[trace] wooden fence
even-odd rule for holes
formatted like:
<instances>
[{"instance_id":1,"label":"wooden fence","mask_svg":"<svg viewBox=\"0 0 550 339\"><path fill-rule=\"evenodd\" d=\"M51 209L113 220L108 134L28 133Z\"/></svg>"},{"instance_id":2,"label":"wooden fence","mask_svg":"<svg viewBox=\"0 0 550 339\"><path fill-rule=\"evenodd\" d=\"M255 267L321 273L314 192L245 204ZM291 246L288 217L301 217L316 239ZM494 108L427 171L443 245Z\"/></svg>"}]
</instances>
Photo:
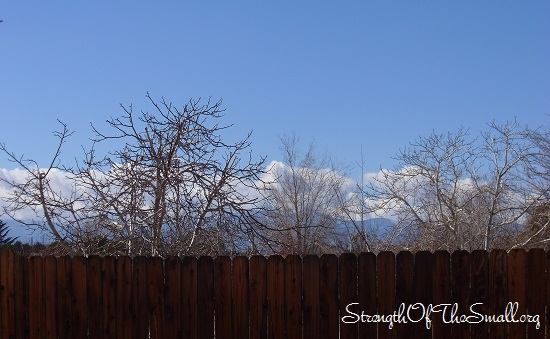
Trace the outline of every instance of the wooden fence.
<instances>
[{"instance_id":1,"label":"wooden fence","mask_svg":"<svg viewBox=\"0 0 550 339\"><path fill-rule=\"evenodd\" d=\"M313 256L234 257L135 258L123 257L20 257L7 250L0 250L0 338L256 338L527 338L542 338L546 336L548 322L546 309L550 295L550 282L546 272L550 272L550 256L542 250L533 250L454 252L382 253L375 255L371 253Z\"/></svg>"}]
</instances>

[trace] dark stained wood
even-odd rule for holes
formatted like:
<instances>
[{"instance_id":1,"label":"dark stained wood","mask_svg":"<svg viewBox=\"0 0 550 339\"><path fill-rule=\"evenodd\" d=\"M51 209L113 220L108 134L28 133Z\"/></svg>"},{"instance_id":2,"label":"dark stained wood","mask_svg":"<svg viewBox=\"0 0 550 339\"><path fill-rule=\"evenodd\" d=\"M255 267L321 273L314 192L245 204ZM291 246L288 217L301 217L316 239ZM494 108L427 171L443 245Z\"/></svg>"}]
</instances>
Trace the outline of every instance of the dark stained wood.
<instances>
[{"instance_id":1,"label":"dark stained wood","mask_svg":"<svg viewBox=\"0 0 550 339\"><path fill-rule=\"evenodd\" d=\"M28 312L29 308L29 262L27 257L19 256L15 256L14 261L15 283L15 326L16 338L21 339L30 338L30 333Z\"/></svg>"},{"instance_id":2,"label":"dark stained wood","mask_svg":"<svg viewBox=\"0 0 550 339\"><path fill-rule=\"evenodd\" d=\"M215 307L214 300L214 285L213 260L211 257L201 256L198 260L198 279L197 294L199 305L197 312L198 316L198 337L206 339L214 339L214 311Z\"/></svg>"},{"instance_id":3,"label":"dark stained wood","mask_svg":"<svg viewBox=\"0 0 550 339\"><path fill-rule=\"evenodd\" d=\"M320 331L320 338L337 338L339 334L339 325L340 321L339 314L338 291L338 258L332 254L322 254L320 261L320 322L321 326Z\"/></svg>"},{"instance_id":4,"label":"dark stained wood","mask_svg":"<svg viewBox=\"0 0 550 339\"><path fill-rule=\"evenodd\" d=\"M45 322L44 324L45 316L44 302L43 279L44 275L43 268L43 258L38 256L32 256L29 260L29 313L30 335L30 339L42 339L45 335Z\"/></svg>"},{"instance_id":5,"label":"dark stained wood","mask_svg":"<svg viewBox=\"0 0 550 339\"><path fill-rule=\"evenodd\" d=\"M390 338L394 337L415 338L542 338L546 333L547 305L550 298L550 285L547 271L550 267L550 254L540 249L527 251L520 249L509 251L477 251L435 252L399 253L383 252L376 256L371 253L335 255L271 257L222 257L180 258L112 257L19 257L6 250L0 252L0 338L201 338L214 339L214 326L218 338ZM367 315L393 315L401 304L423 306L457 303L455 307L439 308L430 314L431 330L426 330L425 317L418 323L397 324L390 331L388 322L345 324L344 319L351 319L363 312ZM539 317L540 329L535 324L501 322L507 313L518 320L525 314ZM473 311L497 319L477 324L461 323L461 315L473 316ZM413 309L409 314L413 319L422 316Z\"/></svg>"},{"instance_id":6,"label":"dark stained wood","mask_svg":"<svg viewBox=\"0 0 550 339\"><path fill-rule=\"evenodd\" d=\"M302 338L302 288L302 268L301 257L297 255L288 255L285 259L285 316L286 334L288 339L295 339Z\"/></svg>"},{"instance_id":7,"label":"dark stained wood","mask_svg":"<svg viewBox=\"0 0 550 339\"><path fill-rule=\"evenodd\" d=\"M451 256L451 280L452 300L453 306L458 306L457 316L459 316L466 313L470 306L470 254L466 251L454 251ZM444 316L448 326L451 326L451 330L452 338L460 339L465 338L469 338L470 334L470 328L467 323L456 323L455 319L451 318L451 310L449 306L442 316Z\"/></svg>"},{"instance_id":8,"label":"dark stained wood","mask_svg":"<svg viewBox=\"0 0 550 339\"><path fill-rule=\"evenodd\" d=\"M131 257L121 256L116 259L116 274L117 278L116 285L116 300L117 306L116 310L117 314L116 329L116 335L117 339L129 339L133 338L134 323L133 318L133 313L134 309L133 304L133 274L132 267L133 263Z\"/></svg>"},{"instance_id":9,"label":"dark stained wood","mask_svg":"<svg viewBox=\"0 0 550 339\"><path fill-rule=\"evenodd\" d=\"M361 313L361 309L358 303L357 280L357 258L355 254L351 253L345 253L339 256L339 294L340 298L339 302L341 315L347 314L346 309L347 309L355 313ZM345 323L341 322L340 329L340 338L347 339L358 339L358 322L354 323ZM352 302L356 305L351 306Z\"/></svg>"},{"instance_id":10,"label":"dark stained wood","mask_svg":"<svg viewBox=\"0 0 550 339\"><path fill-rule=\"evenodd\" d=\"M164 323L164 278L163 259L159 257L153 257L148 259L147 276L148 274L148 297L150 313L150 339L160 339L164 338L162 330L162 326ZM196 290L194 295L196 298Z\"/></svg>"},{"instance_id":11,"label":"dark stained wood","mask_svg":"<svg viewBox=\"0 0 550 339\"><path fill-rule=\"evenodd\" d=\"M541 315L540 319L541 323L541 328L544 328L546 332L550 333L550 251L547 251L546 254L546 272L545 272L547 277L545 287L546 296L545 297L547 308L546 316Z\"/></svg>"},{"instance_id":12,"label":"dark stained wood","mask_svg":"<svg viewBox=\"0 0 550 339\"><path fill-rule=\"evenodd\" d=\"M545 285L546 281L548 278L545 271L546 266L545 261L545 252L541 249L531 249L527 254L527 289L529 292L527 296L527 307L529 315L539 316L539 327L537 330L537 323L533 322L527 324L528 330L528 335L529 339L536 338L545 338L545 322L544 324L546 292Z\"/></svg>"},{"instance_id":13,"label":"dark stained wood","mask_svg":"<svg viewBox=\"0 0 550 339\"><path fill-rule=\"evenodd\" d=\"M508 276L507 280L508 284L508 294L509 302L517 302L518 308L518 315L525 314L526 312L526 301L525 297L526 289L526 252L522 249L513 249L508 254L508 271L507 269ZM509 332L508 334L510 339L522 339L526 338L527 330L527 325L524 323L509 323Z\"/></svg>"},{"instance_id":14,"label":"dark stained wood","mask_svg":"<svg viewBox=\"0 0 550 339\"><path fill-rule=\"evenodd\" d=\"M232 330L231 289L231 259L226 256L215 257L214 264L214 282L215 304L215 328L216 338L219 339L232 338Z\"/></svg>"},{"instance_id":15,"label":"dark stained wood","mask_svg":"<svg viewBox=\"0 0 550 339\"><path fill-rule=\"evenodd\" d=\"M147 270L148 262L148 258L143 256L136 256L133 261L132 281L133 289L132 303L133 325L133 337L139 339L148 339L149 335L149 315L150 311L148 293L148 275Z\"/></svg>"},{"instance_id":16,"label":"dark stained wood","mask_svg":"<svg viewBox=\"0 0 550 339\"><path fill-rule=\"evenodd\" d=\"M181 287L182 293L182 330L184 338L197 338L197 263L197 259L194 257L187 256L182 259L181 278L182 283Z\"/></svg>"},{"instance_id":17,"label":"dark stained wood","mask_svg":"<svg viewBox=\"0 0 550 339\"><path fill-rule=\"evenodd\" d=\"M249 307L249 288L248 290L249 275L248 258L243 256L238 256L233 258L232 301L233 323L233 338L249 339L249 316L250 312Z\"/></svg>"},{"instance_id":18,"label":"dark stained wood","mask_svg":"<svg viewBox=\"0 0 550 339\"><path fill-rule=\"evenodd\" d=\"M507 256L505 250L494 250L490 252L489 263L489 280L490 284L489 303L489 315L503 315L508 301L507 290ZM507 323L491 322L489 325L490 331L489 329L490 338L503 338L506 336L507 328Z\"/></svg>"},{"instance_id":19,"label":"dark stained wood","mask_svg":"<svg viewBox=\"0 0 550 339\"><path fill-rule=\"evenodd\" d=\"M427 326L425 314L426 314L426 306L433 304L433 299L432 295L433 291L433 257L432 253L425 251L420 251L415 254L414 291L419 306L417 310L409 312L414 315L414 321L419 321L413 325L415 339L416 338L431 338L431 330Z\"/></svg>"},{"instance_id":20,"label":"dark stained wood","mask_svg":"<svg viewBox=\"0 0 550 339\"><path fill-rule=\"evenodd\" d=\"M249 281L250 305L250 338L257 339L267 339L267 261L265 257L257 255L250 258L249 267L250 280Z\"/></svg>"},{"instance_id":21,"label":"dark stained wood","mask_svg":"<svg viewBox=\"0 0 550 339\"><path fill-rule=\"evenodd\" d=\"M284 260L280 255L269 256L267 263L267 276L268 320L268 338L271 339L284 338L285 328L284 319L285 321L284 308Z\"/></svg>"},{"instance_id":22,"label":"dark stained wood","mask_svg":"<svg viewBox=\"0 0 550 339\"><path fill-rule=\"evenodd\" d=\"M377 300L376 277L376 256L372 253L361 253L358 257L358 299L360 304L360 308L365 311L367 315L373 315L377 313ZM364 339L377 337L377 324L372 322L359 322L359 338Z\"/></svg>"},{"instance_id":23,"label":"dark stained wood","mask_svg":"<svg viewBox=\"0 0 550 339\"><path fill-rule=\"evenodd\" d=\"M44 294L45 338L47 339L51 338L54 339L58 338L58 330L57 303L58 299L57 298L57 259L53 256L48 256L43 259L44 271Z\"/></svg>"},{"instance_id":24,"label":"dark stained wood","mask_svg":"<svg viewBox=\"0 0 550 339\"><path fill-rule=\"evenodd\" d=\"M392 252L384 251L379 253L377 258L378 288L378 314L385 315L393 314L395 307L395 257ZM389 328L388 323L380 323L378 327L378 338L383 339L390 338L394 338L396 333L394 330Z\"/></svg>"},{"instance_id":25,"label":"dark stained wood","mask_svg":"<svg viewBox=\"0 0 550 339\"><path fill-rule=\"evenodd\" d=\"M73 338L87 338L88 328L88 312L87 289L87 258L80 256L75 256L72 260L72 306Z\"/></svg>"},{"instance_id":26,"label":"dark stained wood","mask_svg":"<svg viewBox=\"0 0 550 339\"><path fill-rule=\"evenodd\" d=\"M68 256L64 256L57 258L57 302L58 332L59 338L73 338L72 309L73 293L72 280L72 259Z\"/></svg>"},{"instance_id":27,"label":"dark stained wood","mask_svg":"<svg viewBox=\"0 0 550 339\"><path fill-rule=\"evenodd\" d=\"M0 338L15 338L15 287L14 256L13 251L6 249L2 249L0 252Z\"/></svg>"},{"instance_id":28,"label":"dark stained wood","mask_svg":"<svg viewBox=\"0 0 550 339\"><path fill-rule=\"evenodd\" d=\"M96 338L102 337L103 322L102 305L103 300L102 299L103 293L102 288L101 265L102 267L101 257L95 255L88 257L87 274L87 293L88 299L89 321L88 323L89 327L89 333L91 337Z\"/></svg>"},{"instance_id":29,"label":"dark stained wood","mask_svg":"<svg viewBox=\"0 0 550 339\"><path fill-rule=\"evenodd\" d=\"M164 289L165 308L164 327L164 338L182 338L182 307L181 284L181 262L179 258L174 256L171 256L165 259L165 273L166 279Z\"/></svg>"},{"instance_id":30,"label":"dark stained wood","mask_svg":"<svg viewBox=\"0 0 550 339\"><path fill-rule=\"evenodd\" d=\"M303 332L304 338L320 338L320 290L319 286L320 272L320 261L318 255L308 255L303 258Z\"/></svg>"},{"instance_id":31,"label":"dark stained wood","mask_svg":"<svg viewBox=\"0 0 550 339\"><path fill-rule=\"evenodd\" d=\"M489 303L488 299L489 281L489 254L483 250L476 250L471 253L470 258L471 287L470 298L465 300L459 304L462 309L476 303L474 310L481 314L487 314ZM485 322L481 322L479 323L470 325L472 338L483 339L488 337L489 324ZM464 296L465 299L468 296ZM453 324L453 330L455 327Z\"/></svg>"},{"instance_id":32,"label":"dark stained wood","mask_svg":"<svg viewBox=\"0 0 550 339\"><path fill-rule=\"evenodd\" d=\"M399 310L403 309L403 316L406 316L405 310L411 305L417 302L413 294L414 286L414 255L408 251L402 251L397 254L395 260L396 269L395 270L396 277L395 296L395 310L399 312ZM414 324L408 323L394 323L394 330L397 338L410 338ZM387 324L380 324L380 326L387 326ZM414 311L410 314L415 315Z\"/></svg>"},{"instance_id":33,"label":"dark stained wood","mask_svg":"<svg viewBox=\"0 0 550 339\"><path fill-rule=\"evenodd\" d=\"M449 252L445 251L436 251L434 254L433 289L433 305L451 304L451 269L450 265L451 261ZM442 314L442 307L438 307L439 312L434 313L431 317L433 332L433 338L449 338L451 335L451 326L443 323Z\"/></svg>"},{"instance_id":34,"label":"dark stained wood","mask_svg":"<svg viewBox=\"0 0 550 339\"><path fill-rule=\"evenodd\" d=\"M111 256L103 257L101 271L102 279L103 301L102 307L103 323L103 338L109 338L116 339L116 316L117 312L116 307L116 294L117 290L116 277L116 258Z\"/></svg>"}]
</instances>

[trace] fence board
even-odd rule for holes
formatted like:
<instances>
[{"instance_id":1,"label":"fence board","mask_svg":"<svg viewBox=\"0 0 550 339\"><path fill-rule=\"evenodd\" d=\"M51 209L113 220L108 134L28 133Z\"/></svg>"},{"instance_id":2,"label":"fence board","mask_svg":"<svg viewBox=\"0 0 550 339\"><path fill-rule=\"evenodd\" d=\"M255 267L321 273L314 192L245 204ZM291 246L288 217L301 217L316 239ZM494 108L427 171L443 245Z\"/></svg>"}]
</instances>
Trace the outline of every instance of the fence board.
<instances>
[{"instance_id":1,"label":"fence board","mask_svg":"<svg viewBox=\"0 0 550 339\"><path fill-rule=\"evenodd\" d=\"M197 338L197 260L195 257L185 256L182 261L181 276L182 288L181 286L182 294L182 329L184 338Z\"/></svg>"},{"instance_id":2,"label":"fence board","mask_svg":"<svg viewBox=\"0 0 550 339\"><path fill-rule=\"evenodd\" d=\"M0 338L15 338L15 284L14 279L15 275L14 268L14 256L12 251L3 248L0 252Z\"/></svg>"},{"instance_id":3,"label":"fence board","mask_svg":"<svg viewBox=\"0 0 550 339\"><path fill-rule=\"evenodd\" d=\"M420 302L421 306L419 309L420 312L410 312L416 314L414 320L419 321L412 326L415 339L416 338L424 338L426 339L431 338L431 330L427 328L425 315L427 306L433 303L432 297L433 289L433 257L432 253L425 251L420 251L415 254L414 292L416 296L416 302Z\"/></svg>"},{"instance_id":4,"label":"fence board","mask_svg":"<svg viewBox=\"0 0 550 339\"><path fill-rule=\"evenodd\" d=\"M508 276L507 280L508 284L508 297L510 302L518 302L518 314L525 314L526 310L526 302L525 298L526 286L526 252L522 249L513 249L508 254ZM527 328L525 323L509 323L509 330L508 334L510 339L522 339L526 338Z\"/></svg>"},{"instance_id":5,"label":"fence board","mask_svg":"<svg viewBox=\"0 0 550 339\"><path fill-rule=\"evenodd\" d=\"M451 278L452 303L458 307L457 317L463 315L469 307L470 293L470 256L468 252L464 251L456 251L452 253L451 258L452 273ZM450 310L448 310L445 315L446 321L448 321L452 327L451 332L452 338L470 338L470 326L466 323L457 323L452 319Z\"/></svg>"},{"instance_id":6,"label":"fence board","mask_svg":"<svg viewBox=\"0 0 550 339\"><path fill-rule=\"evenodd\" d=\"M140 256L133 259L132 280L133 287L132 304L132 312L134 323L133 325L134 329L133 337L139 339L148 339L149 335L149 309L148 286L147 282L148 278L147 273L147 267L148 261L146 257Z\"/></svg>"},{"instance_id":7,"label":"fence board","mask_svg":"<svg viewBox=\"0 0 550 339\"><path fill-rule=\"evenodd\" d=\"M339 336L339 325L340 321L339 317L338 290L338 258L332 254L325 254L321 256L320 267L320 292L320 308L321 338L334 338Z\"/></svg>"},{"instance_id":8,"label":"fence board","mask_svg":"<svg viewBox=\"0 0 550 339\"><path fill-rule=\"evenodd\" d=\"M545 325L545 330L548 336L549 334L550 336L550 251L549 251L547 252L546 253L546 282L545 286L546 296L545 298L547 307L547 311L545 316L541 315L541 320Z\"/></svg>"},{"instance_id":9,"label":"fence board","mask_svg":"<svg viewBox=\"0 0 550 339\"><path fill-rule=\"evenodd\" d=\"M248 258L243 256L238 256L233 259L232 301L233 323L233 338L249 339L249 326L250 328L249 316L250 312L249 307L249 286L248 288L249 275Z\"/></svg>"},{"instance_id":10,"label":"fence board","mask_svg":"<svg viewBox=\"0 0 550 339\"><path fill-rule=\"evenodd\" d=\"M116 259L116 274L117 278L116 285L117 320L116 325L116 337L122 339L128 339L133 338L134 334L133 315L133 280L132 259L129 257L120 257Z\"/></svg>"},{"instance_id":11,"label":"fence board","mask_svg":"<svg viewBox=\"0 0 550 339\"><path fill-rule=\"evenodd\" d=\"M58 292L57 287L57 262L56 258L52 256L48 256L43 259L44 271L44 294L45 338L47 339L52 338L58 338L57 295Z\"/></svg>"},{"instance_id":12,"label":"fence board","mask_svg":"<svg viewBox=\"0 0 550 339\"><path fill-rule=\"evenodd\" d=\"M164 322L164 279L163 260L159 257L148 258L147 277L148 275L148 294L150 325L150 339L159 339L164 338L162 331L162 325ZM196 298L196 289L193 294Z\"/></svg>"},{"instance_id":13,"label":"fence board","mask_svg":"<svg viewBox=\"0 0 550 339\"><path fill-rule=\"evenodd\" d=\"M308 337L313 338L320 338L320 308L319 299L320 295L319 280L320 277L319 266L320 261L318 256L314 255L308 255L303 258L303 330L304 338Z\"/></svg>"},{"instance_id":14,"label":"fence board","mask_svg":"<svg viewBox=\"0 0 550 339\"><path fill-rule=\"evenodd\" d=\"M301 257L297 255L288 255L285 259L285 310L286 338L291 339L297 339L302 338L302 287L302 266Z\"/></svg>"},{"instance_id":15,"label":"fence board","mask_svg":"<svg viewBox=\"0 0 550 339\"><path fill-rule=\"evenodd\" d=\"M408 251L403 251L398 253L395 259L396 263L395 298L395 304L394 309L398 310L401 305L402 304L407 307L417 302L414 298L413 292L414 290L414 257L412 253ZM394 328L395 334L397 338L410 338L411 334L411 323L395 323ZM387 324L381 324L378 326L387 326Z\"/></svg>"},{"instance_id":16,"label":"fence board","mask_svg":"<svg viewBox=\"0 0 550 339\"><path fill-rule=\"evenodd\" d=\"M111 256L103 257L101 270L102 274L102 278L103 302L102 308L103 318L103 331L102 338L116 338L116 258Z\"/></svg>"},{"instance_id":17,"label":"fence board","mask_svg":"<svg viewBox=\"0 0 550 339\"><path fill-rule=\"evenodd\" d=\"M215 312L215 328L216 338L219 339L232 338L232 330L231 289L231 261L229 257L225 256L221 257L217 257L214 261Z\"/></svg>"},{"instance_id":18,"label":"fence board","mask_svg":"<svg viewBox=\"0 0 550 339\"><path fill-rule=\"evenodd\" d=\"M545 292L545 282L547 278L545 270L545 252L541 249L531 249L527 254L527 289L529 293L527 296L527 307L529 315L539 315L540 318L544 319L545 311L545 301L546 297ZM537 329L535 323L527 323L528 330L527 334L529 338L544 338L545 334L545 323L541 321L539 330Z\"/></svg>"},{"instance_id":19,"label":"fence board","mask_svg":"<svg viewBox=\"0 0 550 339\"><path fill-rule=\"evenodd\" d=\"M210 339L214 339L214 312L215 308L214 299L214 284L213 259L210 257L203 256L198 259L198 272L197 279L198 277L197 295L199 301L200 299L200 306L197 311L198 319L198 327L197 329L199 338Z\"/></svg>"},{"instance_id":20,"label":"fence board","mask_svg":"<svg viewBox=\"0 0 550 339\"><path fill-rule=\"evenodd\" d=\"M284 318L284 259L278 255L268 257L267 264L267 283L268 311L268 339L284 338L285 329Z\"/></svg>"},{"instance_id":21,"label":"fence board","mask_svg":"<svg viewBox=\"0 0 550 339\"><path fill-rule=\"evenodd\" d=\"M164 288L165 309L164 326L164 338L182 338L182 326L181 328L182 319L181 284L181 260L177 257L172 256L165 259L165 270L166 282Z\"/></svg>"},{"instance_id":22,"label":"fence board","mask_svg":"<svg viewBox=\"0 0 550 339\"><path fill-rule=\"evenodd\" d=\"M344 253L339 258L339 291L340 299L339 304L340 316L342 316L348 304L357 302L358 298L357 287L357 258L355 254L351 253ZM358 339L358 323L348 324L341 323L340 330L340 338L347 339ZM356 313L361 313L359 305L356 305L351 308Z\"/></svg>"},{"instance_id":23,"label":"fence board","mask_svg":"<svg viewBox=\"0 0 550 339\"><path fill-rule=\"evenodd\" d=\"M377 256L378 282L378 313L381 315L385 315L392 314L395 309L395 257L393 252L382 252ZM396 334L392 329L390 329L387 323L380 323L378 327L378 337L381 339L394 338Z\"/></svg>"},{"instance_id":24,"label":"fence board","mask_svg":"<svg viewBox=\"0 0 550 339\"><path fill-rule=\"evenodd\" d=\"M30 339L42 339L45 335L45 325L44 320L45 319L44 308L43 275L44 277L43 268L43 258L38 256L32 256L29 260L29 313L30 335Z\"/></svg>"},{"instance_id":25,"label":"fence board","mask_svg":"<svg viewBox=\"0 0 550 339\"><path fill-rule=\"evenodd\" d=\"M470 257L471 263L470 267L471 279L471 295L469 300L465 299L461 304L462 308L475 303L479 303L475 308L476 312L487 315L489 303L488 299L489 283L489 254L483 250L472 251ZM471 338L482 339L488 337L489 325L490 324L483 322L471 325Z\"/></svg>"},{"instance_id":26,"label":"fence board","mask_svg":"<svg viewBox=\"0 0 550 339\"><path fill-rule=\"evenodd\" d=\"M358 299L361 309L365 311L367 315L373 315L377 313L377 300L376 277L376 256L372 253L361 253L358 257ZM377 324L373 322L359 322L359 338L364 339L377 337Z\"/></svg>"},{"instance_id":27,"label":"fence board","mask_svg":"<svg viewBox=\"0 0 550 339\"><path fill-rule=\"evenodd\" d=\"M103 323L102 306L102 297L103 293L102 288L101 265L102 267L101 257L95 255L88 258L87 273L87 292L88 302L89 320L88 324L89 328L89 335L93 338L98 338L102 336Z\"/></svg>"},{"instance_id":28,"label":"fence board","mask_svg":"<svg viewBox=\"0 0 550 339\"><path fill-rule=\"evenodd\" d=\"M73 338L72 305L73 298L72 275L72 262L71 258L67 256L57 258L57 288L59 292L57 295L57 302L58 332L59 338Z\"/></svg>"},{"instance_id":29,"label":"fence board","mask_svg":"<svg viewBox=\"0 0 550 339\"><path fill-rule=\"evenodd\" d=\"M29 305L29 283L28 258L18 256L14 258L15 286L15 293L16 297L15 302L15 318L16 338L21 339L25 338L30 338L30 333L28 313Z\"/></svg>"},{"instance_id":30,"label":"fence board","mask_svg":"<svg viewBox=\"0 0 550 339\"><path fill-rule=\"evenodd\" d=\"M448 251L436 251L434 254L433 288L433 301L434 305L447 304L451 302L451 278L450 255ZM440 306L439 311L431 316L433 332L433 338L449 338L451 335L451 327L448 325L443 323L442 314L442 309Z\"/></svg>"},{"instance_id":31,"label":"fence board","mask_svg":"<svg viewBox=\"0 0 550 339\"><path fill-rule=\"evenodd\" d=\"M72 277L73 287L72 295L73 297L72 304L73 334L73 338L87 338L88 328L88 320L87 287L87 258L80 256L75 256L72 261Z\"/></svg>"},{"instance_id":32,"label":"fence board","mask_svg":"<svg viewBox=\"0 0 550 339\"><path fill-rule=\"evenodd\" d=\"M504 314L504 310L507 302L507 260L506 252L503 250L494 250L490 253L489 280L490 284L489 303L489 315L500 315ZM489 330L490 338L504 338L506 334L508 323L503 323L489 322Z\"/></svg>"},{"instance_id":33,"label":"fence board","mask_svg":"<svg viewBox=\"0 0 550 339\"><path fill-rule=\"evenodd\" d=\"M249 283L250 303L250 338L257 339L267 339L267 262L264 256L252 256L249 263L250 277Z\"/></svg>"}]
</instances>

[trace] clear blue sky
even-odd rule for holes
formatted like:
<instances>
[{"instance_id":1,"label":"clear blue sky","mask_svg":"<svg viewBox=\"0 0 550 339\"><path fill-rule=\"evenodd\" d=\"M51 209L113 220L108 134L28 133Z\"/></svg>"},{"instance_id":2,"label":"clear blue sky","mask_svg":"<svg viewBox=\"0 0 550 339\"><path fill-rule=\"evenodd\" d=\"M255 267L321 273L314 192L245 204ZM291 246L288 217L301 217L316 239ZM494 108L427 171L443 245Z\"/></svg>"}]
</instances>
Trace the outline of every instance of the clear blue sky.
<instances>
[{"instance_id":1,"label":"clear blue sky","mask_svg":"<svg viewBox=\"0 0 550 339\"><path fill-rule=\"evenodd\" d=\"M5 1L0 4L0 120L0 141L19 154L24 153L46 165L56 141L50 132L58 127L56 118L66 122L75 133L62 158L68 161L81 155L80 145L89 145L87 138L91 137L90 122L102 127L104 119L123 113L117 105L133 103L136 109L147 109L145 95L148 90L155 99L162 96L180 106L191 97L223 98L226 111L225 122L236 124L225 136L235 141L252 129L253 154L267 156L269 161L281 159L277 137L292 130L305 142L315 139L320 147L341 162L351 165L359 159L362 144L367 172L394 165L390 157L420 135L428 135L433 129L443 132L465 126L475 133L492 120L502 121L516 117L523 123L532 126L550 124L550 1L345 1L262 1L165 1L157 3L141 1ZM14 168L0 155L0 168Z\"/></svg>"}]
</instances>

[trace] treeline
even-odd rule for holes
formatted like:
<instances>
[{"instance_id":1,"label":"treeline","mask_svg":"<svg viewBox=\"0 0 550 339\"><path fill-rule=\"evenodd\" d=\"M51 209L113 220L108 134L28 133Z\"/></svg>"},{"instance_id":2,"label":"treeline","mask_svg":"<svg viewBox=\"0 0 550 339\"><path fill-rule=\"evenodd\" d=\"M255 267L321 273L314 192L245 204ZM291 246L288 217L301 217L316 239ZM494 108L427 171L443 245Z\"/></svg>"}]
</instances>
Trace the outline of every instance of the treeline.
<instances>
[{"instance_id":1,"label":"treeline","mask_svg":"<svg viewBox=\"0 0 550 339\"><path fill-rule=\"evenodd\" d=\"M264 158L254 158L251 152L250 134L236 142L227 142L221 135L229 127L217 123L224 113L220 102L190 100L180 108L164 100L157 102L148 95L152 110L135 112L131 106L122 106L122 115L108 120L105 130L93 127L96 137L84 152L82 160L70 164L61 162L62 147L72 133L64 123L55 134L60 143L47 167L20 157L0 143L0 149L12 162L25 171L25 179L1 178L12 190L3 199L4 213L26 227L43 232L55 240L45 250L52 254L91 255L161 255L310 254L394 250L438 250L548 247L550 154L549 131L524 127L515 121L502 124L490 123L482 134L474 137L465 130L421 137L400 151L395 157L398 161L396 168L364 175L354 183L327 156L320 156L312 144L302 153L298 137L291 135L281 138L283 161L267 164ZM376 217L390 218L392 223L371 222ZM33 218L22 218L22 211L32 212ZM97 154L105 146L112 150L106 154ZM361 159L360 165L363 172L365 160Z\"/></svg>"}]
</instances>

